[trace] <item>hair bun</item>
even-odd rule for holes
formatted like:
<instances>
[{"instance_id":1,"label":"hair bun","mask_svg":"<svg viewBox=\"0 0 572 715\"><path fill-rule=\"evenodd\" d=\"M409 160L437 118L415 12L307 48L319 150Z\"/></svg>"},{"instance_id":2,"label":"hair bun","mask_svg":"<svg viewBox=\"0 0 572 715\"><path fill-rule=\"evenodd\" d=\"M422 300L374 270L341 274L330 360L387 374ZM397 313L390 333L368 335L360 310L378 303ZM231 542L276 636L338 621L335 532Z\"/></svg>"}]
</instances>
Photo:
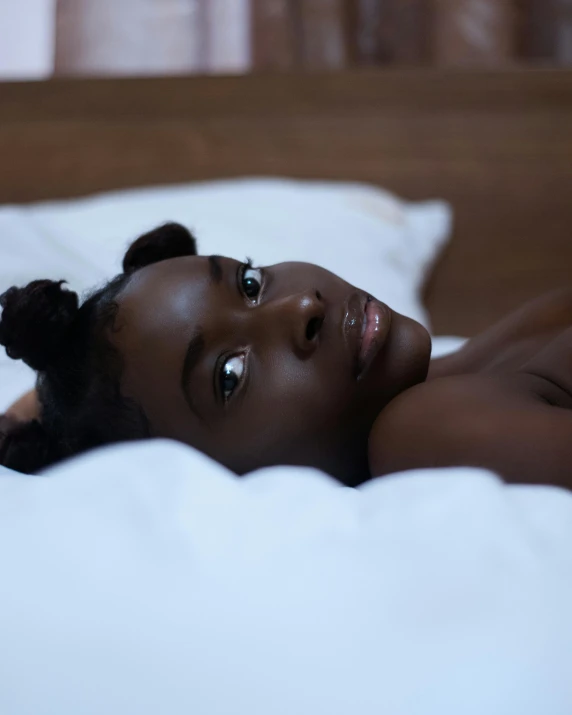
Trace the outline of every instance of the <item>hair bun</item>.
<instances>
[{"instance_id":1,"label":"hair bun","mask_svg":"<svg viewBox=\"0 0 572 715\"><path fill-rule=\"evenodd\" d=\"M132 243L127 251L123 260L123 269L125 273L131 273L146 266L169 259L188 256L193 256L197 254L196 240L189 230L180 224L172 222L158 227L144 234Z\"/></svg>"},{"instance_id":2,"label":"hair bun","mask_svg":"<svg viewBox=\"0 0 572 715\"><path fill-rule=\"evenodd\" d=\"M4 346L9 357L22 360L36 371L46 370L61 350L70 327L78 311L78 297L76 293L62 288L63 281L38 280L30 283L24 288L11 287L0 298L0 305L3 309L0 321L0 343Z\"/></svg>"}]
</instances>

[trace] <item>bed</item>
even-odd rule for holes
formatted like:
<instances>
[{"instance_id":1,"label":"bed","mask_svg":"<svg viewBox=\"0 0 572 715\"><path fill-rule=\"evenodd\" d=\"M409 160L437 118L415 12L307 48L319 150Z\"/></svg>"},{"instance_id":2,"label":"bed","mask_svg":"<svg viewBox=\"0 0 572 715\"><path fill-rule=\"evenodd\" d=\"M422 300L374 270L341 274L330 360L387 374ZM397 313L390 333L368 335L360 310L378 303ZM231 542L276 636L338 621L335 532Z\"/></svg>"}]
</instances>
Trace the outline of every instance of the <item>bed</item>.
<instances>
[{"instance_id":1,"label":"bed","mask_svg":"<svg viewBox=\"0 0 572 715\"><path fill-rule=\"evenodd\" d=\"M0 712L4 715L188 714L313 715L317 713L375 715L569 714L572 710L572 495L556 488L506 486L494 475L478 469L425 470L387 477L350 490L315 470L273 467L240 479L189 447L163 440L101 449L55 467L39 478L0 472ZM0 85L0 205L73 198L104 191L252 175L373 183L413 201L446 198L454 212L454 235L424 288L435 333L470 336L528 298L568 282L572 263L570 180L572 171L572 72L515 70L497 73L379 72L183 79L75 80ZM71 250L76 225L64 222L56 204L1 209L0 221L26 215L33 227L58 215L61 229ZM22 243L24 255L47 268L53 242ZM100 240L98 228L85 221L99 205L96 199L76 205L85 227L83 242ZM448 213L435 202L423 207L446 228ZM379 198L404 215L422 209ZM387 245L394 255L399 234L388 229ZM26 234L0 240L5 249Z\"/></svg>"}]
</instances>

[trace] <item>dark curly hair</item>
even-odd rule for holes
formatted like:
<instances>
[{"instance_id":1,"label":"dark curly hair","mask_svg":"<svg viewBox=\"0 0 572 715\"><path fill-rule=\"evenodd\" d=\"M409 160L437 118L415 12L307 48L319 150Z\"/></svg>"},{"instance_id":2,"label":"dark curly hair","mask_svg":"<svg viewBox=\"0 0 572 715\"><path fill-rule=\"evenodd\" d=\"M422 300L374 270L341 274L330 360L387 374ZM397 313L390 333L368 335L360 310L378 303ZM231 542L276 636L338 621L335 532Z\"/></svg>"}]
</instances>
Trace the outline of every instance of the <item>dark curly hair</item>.
<instances>
[{"instance_id":1,"label":"dark curly hair","mask_svg":"<svg viewBox=\"0 0 572 715\"><path fill-rule=\"evenodd\" d=\"M6 416L0 416L0 464L24 473L34 473L65 458L107 443L141 439L151 436L147 419L139 405L121 394L120 382L123 366L121 356L108 339L114 329L118 307L117 298L135 271L147 265L176 257L196 255L196 241L190 232L180 224L168 223L141 236L130 246L123 260L123 272L87 297L81 305L77 294L63 287L64 281L37 280L22 288L12 287L1 296L0 344L4 346L9 357L22 360L37 372L36 387L40 404L40 419L22 424Z\"/></svg>"}]
</instances>

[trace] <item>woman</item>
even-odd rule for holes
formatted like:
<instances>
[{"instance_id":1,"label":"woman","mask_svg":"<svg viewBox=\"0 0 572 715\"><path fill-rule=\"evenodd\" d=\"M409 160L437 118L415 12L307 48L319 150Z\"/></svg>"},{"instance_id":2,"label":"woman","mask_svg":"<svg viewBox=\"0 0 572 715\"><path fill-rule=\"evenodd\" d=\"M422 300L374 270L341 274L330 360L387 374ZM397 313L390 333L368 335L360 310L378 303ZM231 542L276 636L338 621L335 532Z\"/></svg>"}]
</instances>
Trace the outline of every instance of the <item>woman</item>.
<instances>
[{"instance_id":1,"label":"woman","mask_svg":"<svg viewBox=\"0 0 572 715\"><path fill-rule=\"evenodd\" d=\"M181 225L167 224L139 238L125 254L122 273L78 307L78 296L52 281L37 281L22 289L12 288L1 297L0 341L11 357L22 359L37 371L37 419L30 419L30 404L17 405L5 416L0 461L7 466L28 473L99 444L149 437L166 437L191 444L241 475L266 465L293 464L318 467L351 486L374 476L417 467L476 465L496 471L508 481L572 485L572 291L561 291L528 305L446 358L430 361L430 338L424 328L318 266L290 262L261 269L226 258L197 256L195 240Z\"/></svg>"}]
</instances>

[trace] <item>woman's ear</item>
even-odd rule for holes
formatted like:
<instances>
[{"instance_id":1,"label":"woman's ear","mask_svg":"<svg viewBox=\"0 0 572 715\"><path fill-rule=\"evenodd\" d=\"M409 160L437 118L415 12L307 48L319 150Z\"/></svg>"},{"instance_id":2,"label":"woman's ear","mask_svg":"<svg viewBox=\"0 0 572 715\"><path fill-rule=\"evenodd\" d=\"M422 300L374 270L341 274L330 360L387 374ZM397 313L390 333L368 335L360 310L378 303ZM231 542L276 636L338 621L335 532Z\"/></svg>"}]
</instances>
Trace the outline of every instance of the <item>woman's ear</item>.
<instances>
[{"instance_id":1,"label":"woman's ear","mask_svg":"<svg viewBox=\"0 0 572 715\"><path fill-rule=\"evenodd\" d=\"M123 260L123 269L125 273L131 273L145 266L173 258L197 255L196 240L189 230L177 223L167 223L144 234L132 243L127 251Z\"/></svg>"}]
</instances>

